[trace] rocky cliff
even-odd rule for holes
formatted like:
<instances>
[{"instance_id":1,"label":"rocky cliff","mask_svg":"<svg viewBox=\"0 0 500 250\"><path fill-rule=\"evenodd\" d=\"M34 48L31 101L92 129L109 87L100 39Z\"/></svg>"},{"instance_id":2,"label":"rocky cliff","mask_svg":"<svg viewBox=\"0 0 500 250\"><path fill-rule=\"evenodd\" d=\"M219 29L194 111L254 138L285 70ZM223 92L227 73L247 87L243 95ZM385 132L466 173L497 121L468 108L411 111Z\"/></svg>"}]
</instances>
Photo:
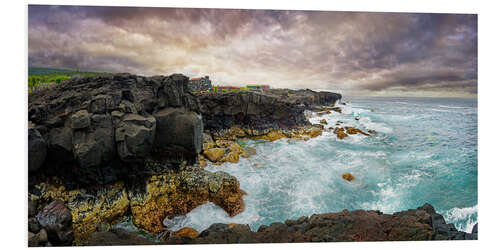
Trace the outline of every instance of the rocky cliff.
<instances>
[{"instance_id":1,"label":"rocky cliff","mask_svg":"<svg viewBox=\"0 0 500 250\"><path fill-rule=\"evenodd\" d=\"M37 91L29 95L28 113L29 203L29 246L50 245L86 244L88 237L95 231L108 230L112 224L124 216L132 216L135 226L155 233L162 229L161 221L166 217L184 214L206 202L212 202L225 209L231 217L245 208L242 197L246 193L239 188L239 180L224 172L211 173L203 170L197 163L203 140L203 126L198 98L188 91L188 78L179 74L164 76L145 77L127 74L116 74L107 76L74 78L50 88Z\"/></svg>"},{"instance_id":2,"label":"rocky cliff","mask_svg":"<svg viewBox=\"0 0 500 250\"><path fill-rule=\"evenodd\" d=\"M79 78L66 81L52 88L35 92L29 95L28 114L29 124L29 165L30 175L42 172L66 177L79 176L73 180L85 183L108 183L118 180L120 175L129 173L133 167L142 169L146 159L156 156L165 160L165 164L175 168L183 161L193 164L201 148L203 126L200 114L200 105L198 99L187 90L188 78L179 74L167 76L144 77L126 74L117 74L108 76Z\"/></svg>"},{"instance_id":3,"label":"rocky cliff","mask_svg":"<svg viewBox=\"0 0 500 250\"><path fill-rule=\"evenodd\" d=\"M317 92L310 90L272 90L263 93L251 92L227 93L211 93L199 94L201 109L205 130L213 132L238 126L246 130L254 130L257 135L259 131L265 131L281 129L291 129L306 125L310 125L304 114L305 109L314 109L320 106L332 106L341 98L341 94L326 92Z\"/></svg>"}]
</instances>

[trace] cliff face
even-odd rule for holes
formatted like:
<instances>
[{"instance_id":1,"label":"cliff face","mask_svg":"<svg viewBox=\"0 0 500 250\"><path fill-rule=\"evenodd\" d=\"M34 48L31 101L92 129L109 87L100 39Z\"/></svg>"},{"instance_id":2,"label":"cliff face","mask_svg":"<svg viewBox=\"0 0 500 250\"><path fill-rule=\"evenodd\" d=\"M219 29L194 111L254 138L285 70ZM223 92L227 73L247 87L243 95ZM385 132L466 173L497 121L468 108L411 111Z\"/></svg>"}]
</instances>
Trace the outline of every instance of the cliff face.
<instances>
[{"instance_id":1,"label":"cliff face","mask_svg":"<svg viewBox=\"0 0 500 250\"><path fill-rule=\"evenodd\" d=\"M84 183L107 183L117 179L117 175L128 172L127 168L144 164L148 157L160 155L170 164L177 165L184 160L193 163L201 149L203 125L200 114L200 107L198 99L188 91L188 78L179 74L168 76L144 77L126 74L74 79L62 83L52 88L35 92L29 95L28 116L30 122L29 133L29 166L30 174L37 172L46 172L59 175L78 176L77 180Z\"/></svg>"},{"instance_id":2,"label":"cliff face","mask_svg":"<svg viewBox=\"0 0 500 250\"><path fill-rule=\"evenodd\" d=\"M246 129L261 131L273 129L291 129L310 124L304 115L304 110L309 109L313 109L319 106L332 106L341 98L341 94L326 92L317 92L310 90L270 90L272 91L261 93L250 92L230 93L211 93L199 95L203 120L205 129L209 131L218 131L236 126Z\"/></svg>"},{"instance_id":3,"label":"cliff face","mask_svg":"<svg viewBox=\"0 0 500 250\"><path fill-rule=\"evenodd\" d=\"M213 173L202 170L197 163L203 140L203 126L198 98L188 91L188 78L179 74L167 76L144 77L126 74L72 79L49 88L37 91L29 95L28 114L29 123L28 134L29 181L29 246L49 244L66 245L70 244L84 245L94 231L109 230L110 226L123 216L131 215L137 227L155 232L162 229L161 221L167 216L185 214L199 205L210 201L222 207L232 216L244 210L243 195L247 194L239 186L238 180L229 174L222 172ZM54 221L64 215L58 223L41 223L45 221ZM40 214L44 210L53 212Z\"/></svg>"}]
</instances>

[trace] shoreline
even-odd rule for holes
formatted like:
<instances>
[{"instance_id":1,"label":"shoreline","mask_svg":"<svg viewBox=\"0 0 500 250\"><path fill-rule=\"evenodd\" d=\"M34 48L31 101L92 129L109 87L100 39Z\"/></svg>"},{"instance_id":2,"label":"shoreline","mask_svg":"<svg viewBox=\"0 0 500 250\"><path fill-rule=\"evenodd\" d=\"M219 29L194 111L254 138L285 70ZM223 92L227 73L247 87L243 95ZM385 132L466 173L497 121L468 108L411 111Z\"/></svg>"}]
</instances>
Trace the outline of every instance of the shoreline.
<instances>
[{"instance_id":1,"label":"shoreline","mask_svg":"<svg viewBox=\"0 0 500 250\"><path fill-rule=\"evenodd\" d=\"M284 138L307 140L318 136L325 132L334 132L339 140L357 133L367 136L375 133L335 124L343 129L327 128L327 124L311 124L305 115L307 109L321 113L343 112L334 106L342 98L339 94L323 92L287 90L276 90L267 94L248 92L199 96L187 91L187 78L181 75L143 77L126 74L117 74L108 76L73 79L52 88L29 94L29 143L30 165L29 186L30 211L29 215L30 245L87 245L94 235L110 232L112 225L125 216L131 216L135 226L159 234L164 233L163 218L186 214L198 206L207 202L213 202L233 216L243 211L246 206L242 197L246 194L235 177L221 171L215 173L204 170L202 162L210 161L217 165L226 162L237 163L240 156L247 158L255 154L254 150L238 144L238 140L251 138L272 141ZM172 243L188 243L179 232L178 238L172 237ZM241 225L227 227L241 229L248 238L252 234ZM55 218L57 226L50 224L48 218ZM197 235L191 230L184 230L187 235ZM286 95L288 91L295 93L293 99ZM260 239L264 242L273 242L273 239ZM449 224L448 232L456 232ZM432 230L431 235L438 234Z\"/></svg>"}]
</instances>

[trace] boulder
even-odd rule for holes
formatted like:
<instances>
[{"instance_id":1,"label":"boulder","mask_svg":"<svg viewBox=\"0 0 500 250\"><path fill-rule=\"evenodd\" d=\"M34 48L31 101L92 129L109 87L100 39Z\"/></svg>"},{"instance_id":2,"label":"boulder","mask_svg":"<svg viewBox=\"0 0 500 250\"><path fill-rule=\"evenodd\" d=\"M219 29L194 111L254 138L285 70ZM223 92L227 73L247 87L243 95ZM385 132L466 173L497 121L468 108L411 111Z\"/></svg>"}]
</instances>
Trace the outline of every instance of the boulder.
<instances>
[{"instance_id":1,"label":"boulder","mask_svg":"<svg viewBox=\"0 0 500 250\"><path fill-rule=\"evenodd\" d=\"M28 199L28 217L31 217L36 216L38 203L37 200L29 198Z\"/></svg>"},{"instance_id":2,"label":"boulder","mask_svg":"<svg viewBox=\"0 0 500 250\"><path fill-rule=\"evenodd\" d=\"M156 123L155 117L151 116L144 117L137 114L127 114L118 125L115 134L115 138L117 145L117 150L121 160L126 161L134 161L146 157L150 152L153 146L155 137Z\"/></svg>"},{"instance_id":3,"label":"boulder","mask_svg":"<svg viewBox=\"0 0 500 250\"><path fill-rule=\"evenodd\" d=\"M247 146L243 148L243 152L241 154L242 157L247 158L251 157L252 156L257 154L257 152L255 148L248 146Z\"/></svg>"},{"instance_id":4,"label":"boulder","mask_svg":"<svg viewBox=\"0 0 500 250\"><path fill-rule=\"evenodd\" d=\"M233 216L243 211L245 206L242 196L246 194L240 187L236 178L224 172L219 171L214 173L204 170L199 169L193 170L172 171L164 174L151 176L145 183L139 182L127 190L130 198L130 209L133 219L133 223L138 227L156 233L163 231L163 222L166 217L172 218L172 217L185 214L198 206L207 202L212 202L226 211L229 216Z\"/></svg>"},{"instance_id":5,"label":"boulder","mask_svg":"<svg viewBox=\"0 0 500 250\"><path fill-rule=\"evenodd\" d=\"M45 229L42 229L37 233L28 232L28 246L30 247L34 247L47 246L48 241L48 237L47 232Z\"/></svg>"},{"instance_id":6,"label":"boulder","mask_svg":"<svg viewBox=\"0 0 500 250\"><path fill-rule=\"evenodd\" d=\"M34 233L38 233L40 231L41 227L38 221L35 217L28 219L28 231Z\"/></svg>"},{"instance_id":7,"label":"boulder","mask_svg":"<svg viewBox=\"0 0 500 250\"><path fill-rule=\"evenodd\" d=\"M320 124L328 125L326 124L328 124L326 120L327 119L322 119L321 121L320 119Z\"/></svg>"},{"instance_id":8,"label":"boulder","mask_svg":"<svg viewBox=\"0 0 500 250\"><path fill-rule=\"evenodd\" d=\"M111 229L110 231L96 232L92 234L88 242L88 246L113 246L134 245L154 245L158 244L158 243L148 239L138 233L130 232L124 229L119 228L115 229Z\"/></svg>"},{"instance_id":9,"label":"boulder","mask_svg":"<svg viewBox=\"0 0 500 250\"><path fill-rule=\"evenodd\" d=\"M115 105L114 101L112 97L108 95L98 95L92 99L90 103L89 110L92 113L99 114L103 114L113 109Z\"/></svg>"},{"instance_id":10,"label":"boulder","mask_svg":"<svg viewBox=\"0 0 500 250\"><path fill-rule=\"evenodd\" d=\"M89 114L87 110L80 110L72 115L70 120L72 129L80 129L85 128L90 126L90 118Z\"/></svg>"},{"instance_id":11,"label":"boulder","mask_svg":"<svg viewBox=\"0 0 500 250\"><path fill-rule=\"evenodd\" d=\"M224 150L221 148L210 148L212 149L205 150L203 153L204 156L209 160L213 162L217 162L217 161L221 160L224 155Z\"/></svg>"},{"instance_id":12,"label":"boulder","mask_svg":"<svg viewBox=\"0 0 500 250\"><path fill-rule=\"evenodd\" d=\"M102 150L101 146L97 142L94 133L87 133L83 131L75 131L73 134L73 150L75 158L78 162L80 167L87 168L99 166L101 164L102 156Z\"/></svg>"},{"instance_id":13,"label":"boulder","mask_svg":"<svg viewBox=\"0 0 500 250\"><path fill-rule=\"evenodd\" d=\"M315 126L309 128L305 131L304 135L305 135L311 138L314 138L321 135L323 131L323 127L322 126L320 127L315 125Z\"/></svg>"},{"instance_id":14,"label":"boulder","mask_svg":"<svg viewBox=\"0 0 500 250\"><path fill-rule=\"evenodd\" d=\"M178 108L167 108L157 112L154 115L157 121L157 125L155 143L155 147L161 149L167 149L173 147L180 148L187 152L191 152L196 154L201 151L203 140L203 126L201 117L194 112Z\"/></svg>"},{"instance_id":15,"label":"boulder","mask_svg":"<svg viewBox=\"0 0 500 250\"><path fill-rule=\"evenodd\" d=\"M237 143L233 143L229 145L228 150L232 152L236 152L240 153L243 152L243 148Z\"/></svg>"},{"instance_id":16,"label":"boulder","mask_svg":"<svg viewBox=\"0 0 500 250\"><path fill-rule=\"evenodd\" d=\"M230 151L229 153L225 155L221 161L225 162L238 163L239 159L239 152L235 151Z\"/></svg>"},{"instance_id":17,"label":"boulder","mask_svg":"<svg viewBox=\"0 0 500 250\"><path fill-rule=\"evenodd\" d=\"M205 167L208 165L207 161L204 159L200 159L199 161L200 167L204 168Z\"/></svg>"},{"instance_id":18,"label":"boulder","mask_svg":"<svg viewBox=\"0 0 500 250\"><path fill-rule=\"evenodd\" d=\"M45 141L37 129L32 126L28 127L28 168L30 172L38 170L44 162L47 154L47 145Z\"/></svg>"},{"instance_id":19,"label":"boulder","mask_svg":"<svg viewBox=\"0 0 500 250\"><path fill-rule=\"evenodd\" d=\"M197 231L194 229L189 227L185 227L173 233L173 237L174 236L182 238L188 238L193 239L198 237L199 235L198 231Z\"/></svg>"},{"instance_id":20,"label":"boulder","mask_svg":"<svg viewBox=\"0 0 500 250\"><path fill-rule=\"evenodd\" d=\"M356 178L350 173L344 173L343 175L342 173L342 178L348 181L352 181Z\"/></svg>"},{"instance_id":21,"label":"boulder","mask_svg":"<svg viewBox=\"0 0 500 250\"><path fill-rule=\"evenodd\" d=\"M61 200L55 200L42 209L37 215L37 219L43 229L44 228L47 232L49 241L55 245L71 245L73 240L72 215L70 211L64 204Z\"/></svg>"},{"instance_id":22,"label":"boulder","mask_svg":"<svg viewBox=\"0 0 500 250\"><path fill-rule=\"evenodd\" d=\"M58 127L50 130L49 134L48 145L47 158L53 163L57 164L70 162L74 159L72 150L73 148L72 137L73 137L71 128L66 127Z\"/></svg>"}]
</instances>

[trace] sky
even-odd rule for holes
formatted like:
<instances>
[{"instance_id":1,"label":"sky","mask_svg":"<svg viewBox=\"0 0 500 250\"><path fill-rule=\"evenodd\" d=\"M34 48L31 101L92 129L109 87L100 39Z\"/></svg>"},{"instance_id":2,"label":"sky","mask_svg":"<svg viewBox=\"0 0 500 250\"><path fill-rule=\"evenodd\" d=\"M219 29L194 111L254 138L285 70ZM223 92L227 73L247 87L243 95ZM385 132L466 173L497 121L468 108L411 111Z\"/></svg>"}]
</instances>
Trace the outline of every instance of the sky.
<instances>
[{"instance_id":1,"label":"sky","mask_svg":"<svg viewBox=\"0 0 500 250\"><path fill-rule=\"evenodd\" d=\"M268 84L273 88L307 88L333 91L347 95L391 96L468 97L477 97L477 15L467 14L386 13L358 12L261 10L125 7L28 5L28 66L63 68L105 72L126 72L148 76L182 73L190 77L209 76L213 84L241 86L248 84Z\"/></svg>"}]
</instances>

